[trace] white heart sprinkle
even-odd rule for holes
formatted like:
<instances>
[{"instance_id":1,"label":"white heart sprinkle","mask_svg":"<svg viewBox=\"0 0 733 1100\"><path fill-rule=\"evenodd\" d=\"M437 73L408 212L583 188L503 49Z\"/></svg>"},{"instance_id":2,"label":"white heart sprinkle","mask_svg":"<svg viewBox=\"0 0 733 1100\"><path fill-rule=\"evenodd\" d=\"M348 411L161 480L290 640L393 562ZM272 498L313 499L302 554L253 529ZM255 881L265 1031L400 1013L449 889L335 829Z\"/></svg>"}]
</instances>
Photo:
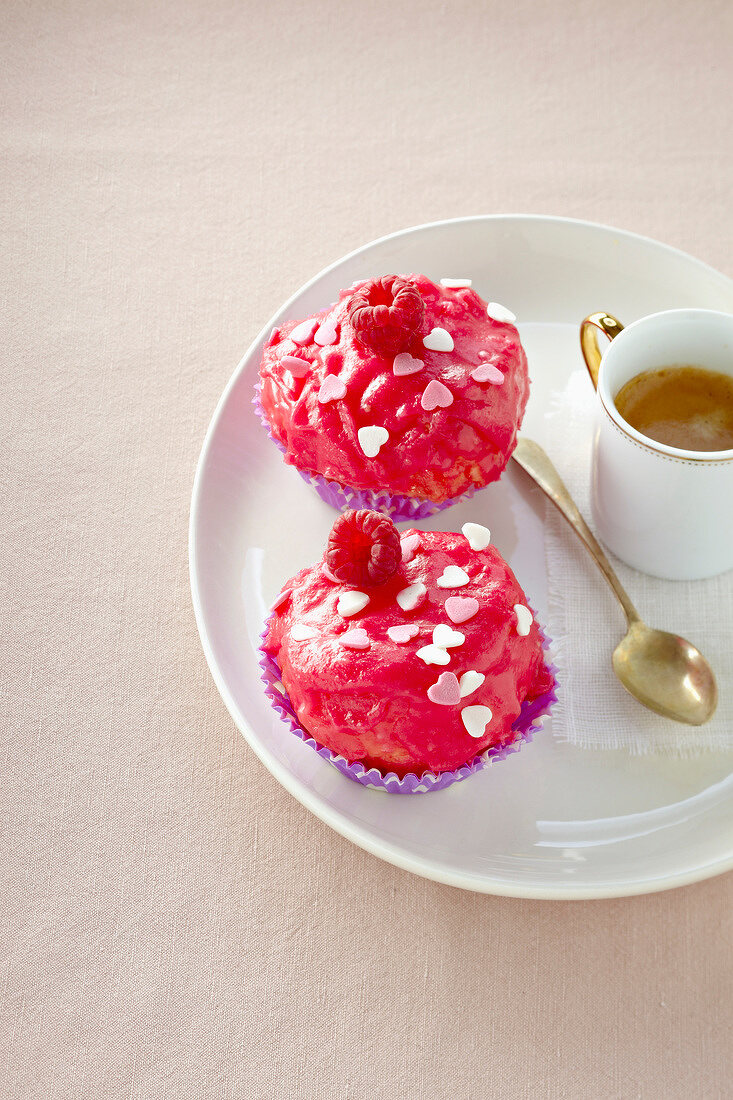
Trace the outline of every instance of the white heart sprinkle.
<instances>
[{"instance_id":1,"label":"white heart sprinkle","mask_svg":"<svg viewBox=\"0 0 733 1100\"><path fill-rule=\"evenodd\" d=\"M296 623L293 626L290 632L290 639L296 641L304 641L317 637L317 631L313 628L304 624Z\"/></svg>"},{"instance_id":2,"label":"white heart sprinkle","mask_svg":"<svg viewBox=\"0 0 733 1100\"><path fill-rule=\"evenodd\" d=\"M427 589L424 583L418 581L412 584L398 593L396 597L398 603L401 608L406 611L413 610L421 603L427 592Z\"/></svg>"},{"instance_id":3,"label":"white heart sprinkle","mask_svg":"<svg viewBox=\"0 0 733 1100\"><path fill-rule=\"evenodd\" d=\"M428 645L417 651L417 656L428 665L432 664L437 665L444 665L448 664L450 660L450 656L445 649L434 645Z\"/></svg>"},{"instance_id":4,"label":"white heart sprinkle","mask_svg":"<svg viewBox=\"0 0 733 1100\"><path fill-rule=\"evenodd\" d=\"M366 607L370 600L369 596L362 592L350 590L340 595L337 602L337 611L340 616L346 618L357 614Z\"/></svg>"},{"instance_id":5,"label":"white heart sprinkle","mask_svg":"<svg viewBox=\"0 0 733 1100\"><path fill-rule=\"evenodd\" d=\"M452 565L446 567L437 581L438 587L445 588L458 588L468 583L470 579L468 575L462 568Z\"/></svg>"},{"instance_id":6,"label":"white heart sprinkle","mask_svg":"<svg viewBox=\"0 0 733 1100\"><path fill-rule=\"evenodd\" d=\"M440 284L447 289L454 289L468 287L472 286L472 279L460 279L442 278L440 280Z\"/></svg>"},{"instance_id":7,"label":"white heart sprinkle","mask_svg":"<svg viewBox=\"0 0 733 1100\"><path fill-rule=\"evenodd\" d=\"M339 639L341 645L347 648L362 650L370 647L370 641L366 632L363 628L355 628L341 635Z\"/></svg>"},{"instance_id":8,"label":"white heart sprinkle","mask_svg":"<svg viewBox=\"0 0 733 1100\"><path fill-rule=\"evenodd\" d=\"M318 320L306 320L297 325L289 334L290 339L298 345L303 345L311 342L314 333L318 325Z\"/></svg>"},{"instance_id":9,"label":"white heart sprinkle","mask_svg":"<svg viewBox=\"0 0 733 1100\"><path fill-rule=\"evenodd\" d=\"M423 338L423 345L429 350L440 352L450 352L454 350L454 342L452 336L444 329L440 327L434 327L428 335Z\"/></svg>"},{"instance_id":10,"label":"white heart sprinkle","mask_svg":"<svg viewBox=\"0 0 733 1100\"><path fill-rule=\"evenodd\" d=\"M317 329L313 338L315 343L321 346L327 346L335 344L338 340L338 336L335 325L330 319L326 319Z\"/></svg>"},{"instance_id":11,"label":"white heart sprinkle","mask_svg":"<svg viewBox=\"0 0 733 1100\"><path fill-rule=\"evenodd\" d=\"M489 302L487 308L487 314L489 318L501 323L514 323L516 320L516 315L511 311L502 305L496 302Z\"/></svg>"},{"instance_id":12,"label":"white heart sprinkle","mask_svg":"<svg viewBox=\"0 0 733 1100\"><path fill-rule=\"evenodd\" d=\"M517 634L521 636L528 636L533 620L532 614L528 608L521 604L515 604L514 608L517 618Z\"/></svg>"},{"instance_id":13,"label":"white heart sprinkle","mask_svg":"<svg viewBox=\"0 0 733 1100\"><path fill-rule=\"evenodd\" d=\"M485 679L485 675L477 672L473 670L469 670L460 677L459 684L461 698L466 697L471 694L481 686Z\"/></svg>"},{"instance_id":14,"label":"white heart sprinkle","mask_svg":"<svg viewBox=\"0 0 733 1100\"><path fill-rule=\"evenodd\" d=\"M382 446L389 439L389 432L383 426L367 426L359 429L357 433L359 443L364 454L368 457L372 458L377 456Z\"/></svg>"},{"instance_id":15,"label":"white heart sprinkle","mask_svg":"<svg viewBox=\"0 0 733 1100\"><path fill-rule=\"evenodd\" d=\"M472 737L477 739L483 737L486 727L491 720L493 716L492 712L490 708L482 705L475 705L463 708L461 712L461 718L468 734Z\"/></svg>"},{"instance_id":16,"label":"white heart sprinkle","mask_svg":"<svg viewBox=\"0 0 733 1100\"><path fill-rule=\"evenodd\" d=\"M434 628L432 638L434 645L444 649L456 647L462 645L465 640L465 635L460 632L454 630L446 624L439 624Z\"/></svg>"},{"instance_id":17,"label":"white heart sprinkle","mask_svg":"<svg viewBox=\"0 0 733 1100\"><path fill-rule=\"evenodd\" d=\"M469 544L472 550L477 551L481 551L487 548L490 543L491 536L488 528L479 524L469 522L464 524L461 529Z\"/></svg>"}]
</instances>

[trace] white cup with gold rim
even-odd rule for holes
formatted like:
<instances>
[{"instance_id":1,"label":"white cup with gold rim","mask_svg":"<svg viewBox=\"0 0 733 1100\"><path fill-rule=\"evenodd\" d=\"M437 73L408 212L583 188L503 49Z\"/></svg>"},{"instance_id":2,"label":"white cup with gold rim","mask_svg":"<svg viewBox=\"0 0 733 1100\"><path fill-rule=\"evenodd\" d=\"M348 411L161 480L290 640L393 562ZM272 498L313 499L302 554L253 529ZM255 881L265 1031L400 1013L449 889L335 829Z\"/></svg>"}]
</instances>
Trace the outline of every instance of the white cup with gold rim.
<instances>
[{"instance_id":1,"label":"white cup with gold rim","mask_svg":"<svg viewBox=\"0 0 733 1100\"><path fill-rule=\"evenodd\" d=\"M625 327L609 313L590 314L581 324L581 348L597 393L597 424L593 442L591 502L593 518L600 538L622 561L650 575L668 579L702 579L733 569L733 449L714 451L685 450L651 440L627 423L616 409L615 398L623 386L640 373L676 365L691 365L733 376L733 314L700 309L681 309L652 314ZM601 330L610 340L602 355L596 337Z\"/></svg>"}]
</instances>

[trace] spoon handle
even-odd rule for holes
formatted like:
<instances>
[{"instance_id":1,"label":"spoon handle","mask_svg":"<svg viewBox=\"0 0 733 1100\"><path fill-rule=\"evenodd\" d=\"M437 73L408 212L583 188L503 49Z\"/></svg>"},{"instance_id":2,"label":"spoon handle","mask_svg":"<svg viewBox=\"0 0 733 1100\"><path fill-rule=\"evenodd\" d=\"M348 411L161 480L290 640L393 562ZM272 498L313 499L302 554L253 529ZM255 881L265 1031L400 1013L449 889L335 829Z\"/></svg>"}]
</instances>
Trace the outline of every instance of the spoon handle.
<instances>
[{"instance_id":1,"label":"spoon handle","mask_svg":"<svg viewBox=\"0 0 733 1100\"><path fill-rule=\"evenodd\" d=\"M538 485L558 509L584 544L604 576L622 606L629 626L641 620L639 615L620 582L601 547L578 509L562 479L546 453L536 442L520 436L512 457Z\"/></svg>"}]
</instances>

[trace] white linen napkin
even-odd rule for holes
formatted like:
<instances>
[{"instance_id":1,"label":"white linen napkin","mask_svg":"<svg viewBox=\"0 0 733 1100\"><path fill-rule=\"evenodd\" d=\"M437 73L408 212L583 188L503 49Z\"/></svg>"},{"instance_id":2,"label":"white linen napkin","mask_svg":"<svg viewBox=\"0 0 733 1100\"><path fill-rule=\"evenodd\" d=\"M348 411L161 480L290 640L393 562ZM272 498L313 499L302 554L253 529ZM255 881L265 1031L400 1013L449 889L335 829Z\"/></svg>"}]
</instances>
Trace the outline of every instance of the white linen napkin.
<instances>
[{"instance_id":1,"label":"white linen napkin","mask_svg":"<svg viewBox=\"0 0 733 1100\"><path fill-rule=\"evenodd\" d=\"M547 500L546 543L549 595L549 630L556 644L561 690L552 726L557 738L584 747L615 749L624 748L635 754L653 752L683 756L733 748L733 571L703 581L667 581L647 576L625 565L609 553L609 559L642 618L650 625L682 635L698 647L712 664L718 682L719 702L715 716L702 727L687 726L659 717L629 697L612 672L611 653L626 630L624 615L592 559L554 506ZM545 448L591 527L589 496L591 451L595 397L586 371L582 368L572 373L565 388L546 413Z\"/></svg>"}]
</instances>

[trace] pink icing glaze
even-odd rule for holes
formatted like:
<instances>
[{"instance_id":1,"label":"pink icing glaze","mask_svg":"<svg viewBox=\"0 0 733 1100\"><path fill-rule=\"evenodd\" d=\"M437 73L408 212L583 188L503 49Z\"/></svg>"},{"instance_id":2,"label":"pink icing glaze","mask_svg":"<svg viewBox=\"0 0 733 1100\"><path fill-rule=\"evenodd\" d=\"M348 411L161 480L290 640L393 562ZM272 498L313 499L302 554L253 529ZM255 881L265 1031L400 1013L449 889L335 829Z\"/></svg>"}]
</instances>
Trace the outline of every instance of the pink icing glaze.
<instances>
[{"instance_id":1,"label":"pink icing glaze","mask_svg":"<svg viewBox=\"0 0 733 1100\"><path fill-rule=\"evenodd\" d=\"M544 662L539 626L534 621L526 638L516 634L514 604L528 602L509 567L493 547L474 553L461 534L420 531L422 552L401 567L387 583L369 590L370 601L358 620L370 641L369 649L349 649L342 644L344 622L336 611L338 596L348 589L327 581L319 564L300 571L288 584L292 599L272 614L263 649L274 658L300 723L316 741L349 760L402 775L428 770L438 772L458 768L490 746L502 746L515 737L511 727L525 699L532 700L551 687L552 678ZM462 594L479 602L478 612L461 627L466 639L461 646L448 650L449 661L444 671L420 660L416 651L431 644L434 627L449 623L444 604L451 593L437 586L437 579L450 564L464 569L471 577ZM428 693L445 670L458 679L471 669L486 677L469 698L452 703L431 700ZM493 716L482 737L470 737L461 718L461 710L468 705L489 707ZM397 605L396 593L420 581L427 589L417 622ZM387 632L409 623L418 630L408 643L395 641ZM312 640L290 641L294 624L311 626L317 633Z\"/></svg>"},{"instance_id":2,"label":"pink icing glaze","mask_svg":"<svg viewBox=\"0 0 733 1100\"><path fill-rule=\"evenodd\" d=\"M305 322L287 322L276 331L264 350L260 373L262 408L274 438L286 448L285 460L303 470L360 490L383 490L440 503L498 478L514 447L529 392L526 358L515 327L488 318L485 301L472 289L446 290L421 275L404 276L418 285L425 305L425 325L402 352L425 364L422 370L409 376L393 370L396 356L382 357L357 342L347 312L354 287L342 293L337 304ZM389 431L389 440L374 457L366 457L358 441L359 428L378 425ZM318 394L326 373L337 375L348 388L342 401L318 402ZM421 339L434 328L444 328L454 340L452 353L426 350ZM313 335L325 318L338 334L338 342L330 347L327 367ZM448 389L453 402L426 410L420 402L433 381ZM503 374L503 385L476 381L472 374L482 362L481 353L489 357L495 372ZM282 360L295 352L310 362L306 376L292 382ZM291 337L294 332L301 341L311 325L311 338L295 346Z\"/></svg>"}]
</instances>

